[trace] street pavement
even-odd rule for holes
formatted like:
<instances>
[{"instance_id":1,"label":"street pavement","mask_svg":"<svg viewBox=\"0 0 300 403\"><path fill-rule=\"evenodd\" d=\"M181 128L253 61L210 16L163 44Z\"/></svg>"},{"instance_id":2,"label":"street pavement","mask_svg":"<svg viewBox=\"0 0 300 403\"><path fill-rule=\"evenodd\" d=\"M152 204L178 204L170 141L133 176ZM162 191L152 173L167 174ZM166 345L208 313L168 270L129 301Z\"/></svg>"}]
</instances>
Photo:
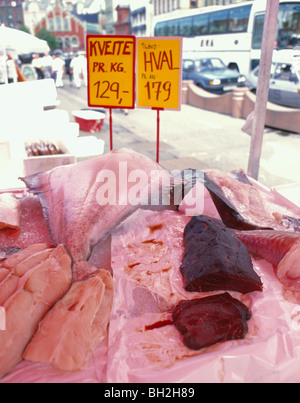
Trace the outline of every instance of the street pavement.
<instances>
[{"instance_id":1,"label":"street pavement","mask_svg":"<svg viewBox=\"0 0 300 403\"><path fill-rule=\"evenodd\" d=\"M251 140L250 136L242 131L245 120L204 110L186 105L182 105L182 111L161 111L160 116L160 148L159 163L169 170L190 168L201 169L218 169L226 172L236 169L242 169L247 172ZM258 179L263 185L271 187L296 183L300 183L300 133L289 133L266 127L265 131ZM121 110L112 110L113 122L112 126L113 134L113 149L127 147L156 159L157 117L156 111L144 109L129 110L128 115ZM88 108L87 99L87 89L83 85L80 89L70 86L69 82L65 81L64 88L58 88L59 108L69 112L70 120L74 120L72 113L73 110ZM101 131L92 134L105 141L105 152L110 151L109 120L109 111L106 109L106 117ZM80 135L85 136L92 135L81 130Z\"/></svg>"}]
</instances>

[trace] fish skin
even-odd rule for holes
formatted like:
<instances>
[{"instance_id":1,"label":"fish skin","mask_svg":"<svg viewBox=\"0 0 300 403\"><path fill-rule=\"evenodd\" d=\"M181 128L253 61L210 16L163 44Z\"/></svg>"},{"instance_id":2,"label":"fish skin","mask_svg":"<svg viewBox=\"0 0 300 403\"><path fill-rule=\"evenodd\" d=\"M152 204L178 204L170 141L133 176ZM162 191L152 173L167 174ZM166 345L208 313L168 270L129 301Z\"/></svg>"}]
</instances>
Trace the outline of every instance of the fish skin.
<instances>
[{"instance_id":1,"label":"fish skin","mask_svg":"<svg viewBox=\"0 0 300 403\"><path fill-rule=\"evenodd\" d=\"M284 206L279 204L275 197L270 197L271 193L266 197L263 192L256 186L246 181L247 176L245 174L243 179L240 181L234 173L225 173L215 170L205 172L204 177L204 184L207 188L225 225L231 228L239 230L278 230L294 232L299 231L300 225L300 217L296 211L292 211Z\"/></svg>"},{"instance_id":2,"label":"fish skin","mask_svg":"<svg viewBox=\"0 0 300 403\"><path fill-rule=\"evenodd\" d=\"M22 179L30 191L40 198L46 220L54 243L59 244L64 244L69 251L75 263L81 261L88 260L92 253L94 246L102 239L108 236L111 230L140 207L140 202L136 205L125 204L100 206L97 201L97 193L102 183L97 182L97 175L105 170L114 171L118 180L120 163L128 163L128 174L138 169L147 173L149 181L151 171L164 172L168 175L167 171L147 157L128 149L114 151L102 156L76 164L56 168L50 171L30 176ZM128 192L117 194L119 202L131 190L128 184ZM149 182L144 195L148 198L150 193L150 185Z\"/></svg>"},{"instance_id":3,"label":"fish skin","mask_svg":"<svg viewBox=\"0 0 300 403\"><path fill-rule=\"evenodd\" d=\"M54 305L54 303L66 293L70 287L72 278L71 271L71 259L63 246L59 244L53 251L49 258L35 268L32 268L29 275L25 278L23 286L9 297L3 305L6 315L6 330L0 331L0 378L10 372L22 359L23 352L26 346L37 330L40 321L48 310Z\"/></svg>"},{"instance_id":4,"label":"fish skin","mask_svg":"<svg viewBox=\"0 0 300 403\"><path fill-rule=\"evenodd\" d=\"M99 270L83 281L73 283L71 289L55 305L47 314L40 324L39 330L27 346L24 354L24 358L29 361L46 363L51 365L56 368L67 371L78 371L84 368L87 363L89 357L89 353L102 341L106 334L107 327L109 322L113 299L113 282L110 273L105 270Z\"/></svg>"},{"instance_id":5,"label":"fish skin","mask_svg":"<svg viewBox=\"0 0 300 403\"><path fill-rule=\"evenodd\" d=\"M291 290L300 291L300 234L291 232L281 231L266 231L236 231L238 238L244 243L251 254L266 260L272 264L275 268L275 272L278 278L285 287Z\"/></svg>"},{"instance_id":6,"label":"fish skin","mask_svg":"<svg viewBox=\"0 0 300 403\"><path fill-rule=\"evenodd\" d=\"M254 255L264 259L276 266L277 266L282 259L291 248L295 244L300 243L300 234L296 233L281 231L269 230L257 230L255 231L235 231L238 237L247 247L250 253Z\"/></svg>"}]
</instances>

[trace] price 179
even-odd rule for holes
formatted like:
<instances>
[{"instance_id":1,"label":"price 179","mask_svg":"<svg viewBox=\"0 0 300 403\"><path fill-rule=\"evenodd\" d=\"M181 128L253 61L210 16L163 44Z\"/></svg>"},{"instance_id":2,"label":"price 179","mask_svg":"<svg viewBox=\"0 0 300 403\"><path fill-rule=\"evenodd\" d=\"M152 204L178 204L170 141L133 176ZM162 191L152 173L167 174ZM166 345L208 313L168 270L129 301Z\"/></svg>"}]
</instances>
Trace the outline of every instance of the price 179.
<instances>
[{"instance_id":1,"label":"price 179","mask_svg":"<svg viewBox=\"0 0 300 403\"><path fill-rule=\"evenodd\" d=\"M147 90L147 94L148 100L152 100L154 99L157 101L167 102L170 99L171 95L172 83L169 81L164 82L160 81L156 81L151 82L147 81L147 83L144 88L148 89Z\"/></svg>"}]
</instances>

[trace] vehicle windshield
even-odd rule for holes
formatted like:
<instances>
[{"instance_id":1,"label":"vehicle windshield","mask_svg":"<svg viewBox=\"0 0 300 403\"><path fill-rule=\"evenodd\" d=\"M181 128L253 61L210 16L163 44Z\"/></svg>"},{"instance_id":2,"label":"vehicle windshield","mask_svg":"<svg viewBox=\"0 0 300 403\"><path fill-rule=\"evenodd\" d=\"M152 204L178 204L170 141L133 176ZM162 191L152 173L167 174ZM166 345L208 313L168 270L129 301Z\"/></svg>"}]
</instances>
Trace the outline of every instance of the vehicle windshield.
<instances>
[{"instance_id":1,"label":"vehicle windshield","mask_svg":"<svg viewBox=\"0 0 300 403\"><path fill-rule=\"evenodd\" d=\"M205 58L207 59L196 60L195 63L196 71L198 72L202 72L205 70L212 70L225 69L226 67L224 63L220 59L216 58Z\"/></svg>"},{"instance_id":2,"label":"vehicle windshield","mask_svg":"<svg viewBox=\"0 0 300 403\"><path fill-rule=\"evenodd\" d=\"M291 3L283 3L279 5L278 20L276 39L276 45L278 49L285 48L291 48L300 43L300 5ZM264 14L259 14L255 16L254 25L252 45L252 49L261 49L262 40L263 34L264 20L265 18Z\"/></svg>"},{"instance_id":3,"label":"vehicle windshield","mask_svg":"<svg viewBox=\"0 0 300 403\"><path fill-rule=\"evenodd\" d=\"M300 5L298 4L286 3L288 4L281 4L279 9L278 18L277 42L277 46L280 48L294 46L300 43Z\"/></svg>"},{"instance_id":4,"label":"vehicle windshield","mask_svg":"<svg viewBox=\"0 0 300 403\"><path fill-rule=\"evenodd\" d=\"M282 81L286 81L299 82L300 80L300 64L299 62L291 63L285 63L281 62L283 63L272 63L271 70L271 75L270 73L271 78ZM253 74L257 77L258 77L259 73L259 68L256 68Z\"/></svg>"}]
</instances>

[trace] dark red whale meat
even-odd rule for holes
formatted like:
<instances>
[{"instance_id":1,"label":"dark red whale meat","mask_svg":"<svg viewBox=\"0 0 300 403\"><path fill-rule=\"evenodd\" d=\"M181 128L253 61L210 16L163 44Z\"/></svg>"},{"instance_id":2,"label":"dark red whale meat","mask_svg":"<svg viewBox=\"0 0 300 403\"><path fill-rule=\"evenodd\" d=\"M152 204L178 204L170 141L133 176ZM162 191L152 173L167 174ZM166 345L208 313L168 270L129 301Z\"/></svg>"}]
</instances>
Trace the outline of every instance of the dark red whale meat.
<instances>
[{"instance_id":1,"label":"dark red whale meat","mask_svg":"<svg viewBox=\"0 0 300 403\"><path fill-rule=\"evenodd\" d=\"M181 271L184 279L185 289L188 291L196 291L200 292L224 290L225 291L231 290L240 292L244 294L255 291L262 291L262 283L259 277L254 270L251 258L247 249L237 236L235 231L227 227L219 220L202 215L200 216L194 216L187 225L184 232L184 244L185 248Z\"/></svg>"},{"instance_id":2,"label":"dark red whale meat","mask_svg":"<svg viewBox=\"0 0 300 403\"><path fill-rule=\"evenodd\" d=\"M174 325L183 336L183 341L186 346L193 350L198 350L219 343L231 340L243 339L246 335L248 331L247 321L251 318L251 310L245 305L236 299L231 297L229 293L225 293L192 300L183 300L176 306L173 312L172 317Z\"/></svg>"}]
</instances>

